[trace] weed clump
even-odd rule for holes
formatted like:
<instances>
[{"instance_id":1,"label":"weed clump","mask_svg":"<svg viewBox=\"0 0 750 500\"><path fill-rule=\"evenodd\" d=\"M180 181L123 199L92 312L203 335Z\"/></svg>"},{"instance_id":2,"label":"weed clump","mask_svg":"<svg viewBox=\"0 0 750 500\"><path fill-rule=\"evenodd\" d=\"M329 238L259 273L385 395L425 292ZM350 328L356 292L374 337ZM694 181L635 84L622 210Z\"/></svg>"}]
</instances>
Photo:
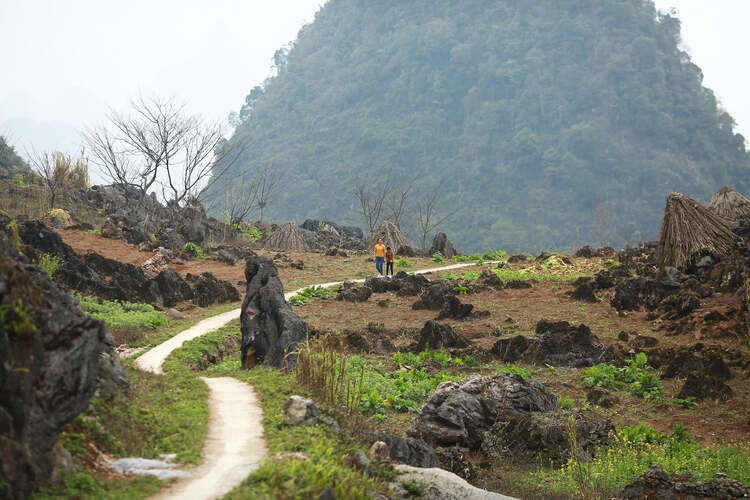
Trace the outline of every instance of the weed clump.
<instances>
[{"instance_id":1,"label":"weed clump","mask_svg":"<svg viewBox=\"0 0 750 500\"><path fill-rule=\"evenodd\" d=\"M77 294L75 297L79 302L83 311L93 318L105 321L106 325L112 329L131 328L149 328L154 329L164 324L166 320L163 314L152 306L148 304L140 304L123 301L100 301L95 297L85 296Z\"/></svg>"},{"instance_id":2,"label":"weed clump","mask_svg":"<svg viewBox=\"0 0 750 500\"><path fill-rule=\"evenodd\" d=\"M630 390L632 394L643 398L649 401L659 399L662 388L657 371L648 365L646 355L641 352L631 359L625 367L619 368L609 364L600 364L583 370L582 380L587 387L597 387L612 388L618 390L630 383Z\"/></svg>"}]
</instances>

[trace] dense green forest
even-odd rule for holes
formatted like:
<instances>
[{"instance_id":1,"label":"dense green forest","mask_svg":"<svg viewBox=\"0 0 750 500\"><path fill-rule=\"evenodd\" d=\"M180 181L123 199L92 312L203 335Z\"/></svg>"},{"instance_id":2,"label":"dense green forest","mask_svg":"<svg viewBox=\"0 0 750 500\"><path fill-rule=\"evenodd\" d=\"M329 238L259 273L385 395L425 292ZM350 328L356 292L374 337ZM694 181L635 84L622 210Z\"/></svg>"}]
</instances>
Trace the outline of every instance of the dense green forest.
<instances>
[{"instance_id":1,"label":"dense green forest","mask_svg":"<svg viewBox=\"0 0 750 500\"><path fill-rule=\"evenodd\" d=\"M236 118L239 123L230 142L247 141L243 157L210 192L220 211L225 184L239 185L255 170L271 166L283 179L265 214L278 221L323 218L361 222L346 208L355 204L352 188L367 175L371 183L388 178L401 187L416 177L413 202L439 189L441 213L457 212L443 227L462 250L501 248L508 250L567 249L574 245L607 243L620 246L657 236L666 194L677 190L704 201L721 185L730 184L747 194L750 189L750 160L742 136L733 132L734 119L720 107L712 91L702 86L702 72L680 48L680 22L675 16L658 13L650 0L419 0L399 1L329 0L291 46L276 52L274 75L251 91ZM413 238L412 204L402 224Z\"/></svg>"}]
</instances>

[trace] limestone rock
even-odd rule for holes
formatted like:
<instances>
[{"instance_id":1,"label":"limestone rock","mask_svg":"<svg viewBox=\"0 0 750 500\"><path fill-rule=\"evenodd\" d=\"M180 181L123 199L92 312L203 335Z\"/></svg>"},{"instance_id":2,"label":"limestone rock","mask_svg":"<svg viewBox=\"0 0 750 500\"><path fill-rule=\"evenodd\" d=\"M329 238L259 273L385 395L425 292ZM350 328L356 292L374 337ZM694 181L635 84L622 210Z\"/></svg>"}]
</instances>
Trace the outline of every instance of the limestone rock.
<instances>
[{"instance_id":1,"label":"limestone rock","mask_svg":"<svg viewBox=\"0 0 750 500\"><path fill-rule=\"evenodd\" d=\"M291 425L312 425L316 423L318 414L317 407L312 400L304 399L298 395L293 395L283 404L282 409L287 421Z\"/></svg>"},{"instance_id":2,"label":"limestone rock","mask_svg":"<svg viewBox=\"0 0 750 500\"><path fill-rule=\"evenodd\" d=\"M458 253L448 239L446 234L441 231L436 234L434 238L431 246L429 251L429 255L435 255L433 254L438 253L446 259L451 259Z\"/></svg>"},{"instance_id":3,"label":"limestone rock","mask_svg":"<svg viewBox=\"0 0 750 500\"><path fill-rule=\"evenodd\" d=\"M452 347L463 348L469 345L468 341L454 330L450 325L438 323L436 320L428 320L425 324L421 331L417 349L420 352L426 349L439 349L445 347Z\"/></svg>"},{"instance_id":4,"label":"limestone rock","mask_svg":"<svg viewBox=\"0 0 750 500\"><path fill-rule=\"evenodd\" d=\"M249 368L258 363L263 363L271 366L292 369L296 364L297 357L296 353L298 343L307 339L307 326L291 308L284 298L283 286L279 278L277 268L269 259L259 256L251 256L246 260L245 275L247 284L245 297L242 305L241 324L242 338L241 353L242 367Z\"/></svg>"},{"instance_id":5,"label":"limestone rock","mask_svg":"<svg viewBox=\"0 0 750 500\"><path fill-rule=\"evenodd\" d=\"M535 381L527 381L518 376L501 373L490 376L471 375L460 382L444 382L439 385L427 401L407 432L410 436L424 439L429 443L442 446L460 445L472 449L478 449L484 438L484 434L493 424L501 411L508 410L523 413L552 411L556 406L556 397L542 384Z\"/></svg>"}]
</instances>

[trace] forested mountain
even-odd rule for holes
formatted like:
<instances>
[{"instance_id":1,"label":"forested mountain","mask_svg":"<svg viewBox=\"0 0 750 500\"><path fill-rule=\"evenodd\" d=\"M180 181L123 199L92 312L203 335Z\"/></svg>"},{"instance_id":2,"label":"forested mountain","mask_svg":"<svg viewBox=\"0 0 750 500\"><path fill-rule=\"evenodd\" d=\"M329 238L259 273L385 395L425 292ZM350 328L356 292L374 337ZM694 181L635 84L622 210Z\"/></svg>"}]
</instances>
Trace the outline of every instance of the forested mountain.
<instances>
[{"instance_id":1,"label":"forested mountain","mask_svg":"<svg viewBox=\"0 0 750 500\"><path fill-rule=\"evenodd\" d=\"M750 189L750 160L741 135L733 133L734 119L720 107L712 91L702 86L702 72L680 48L680 22L675 16L659 14L650 0L402 0L396 1L330 0L300 33L292 48L276 52L276 74L251 92L239 114L240 123L231 141L248 140L244 155L209 195L220 201L226 184L238 184L257 168L270 165L283 176L282 185L265 212L273 219L341 218L354 202L352 187L365 175L389 177L402 186L417 177L413 200L441 188L441 206L443 213L459 210L443 228L462 250L568 248L573 244L606 242L616 246L656 237L667 193L678 190L704 202L717 187L728 183L747 194Z\"/></svg>"},{"instance_id":2,"label":"forested mountain","mask_svg":"<svg viewBox=\"0 0 750 500\"><path fill-rule=\"evenodd\" d=\"M29 167L25 160L18 155L13 146L9 144L4 136L0 136L0 179L7 178L12 178L19 174L26 174L30 173Z\"/></svg>"}]
</instances>

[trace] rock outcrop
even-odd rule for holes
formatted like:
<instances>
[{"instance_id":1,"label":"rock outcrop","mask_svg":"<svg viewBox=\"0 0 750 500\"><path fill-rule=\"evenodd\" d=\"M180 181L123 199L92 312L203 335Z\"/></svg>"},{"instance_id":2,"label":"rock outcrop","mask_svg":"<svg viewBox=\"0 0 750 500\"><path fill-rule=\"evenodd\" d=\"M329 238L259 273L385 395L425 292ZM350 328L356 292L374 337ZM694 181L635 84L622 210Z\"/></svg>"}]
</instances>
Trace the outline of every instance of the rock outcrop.
<instances>
[{"instance_id":1,"label":"rock outcrop","mask_svg":"<svg viewBox=\"0 0 750 500\"><path fill-rule=\"evenodd\" d=\"M28 258L17 251L7 230L9 219L0 216L0 442L2 449L0 469L0 495L4 498L28 498L33 490L49 482L54 476L54 449L60 428L88 407L90 399L99 387L101 396L113 396L127 383L127 378L119 363L111 337L105 332L104 323L84 315L71 297L58 289L43 270L30 264Z\"/></svg>"},{"instance_id":2,"label":"rock outcrop","mask_svg":"<svg viewBox=\"0 0 750 500\"><path fill-rule=\"evenodd\" d=\"M557 398L542 384L535 381L527 381L518 376L501 373L490 376L471 375L460 382L445 382L440 384L429 398L407 432L410 436L422 439L434 445L445 446L457 445L477 450L484 439L484 434L495 422L500 413L507 410L526 413L535 412L549 412L556 408Z\"/></svg>"},{"instance_id":3,"label":"rock outcrop","mask_svg":"<svg viewBox=\"0 0 750 500\"><path fill-rule=\"evenodd\" d=\"M672 476L657 466L652 466L648 471L625 487L618 495L617 499L663 499L686 500L746 498L750 495L750 487L736 480L722 479L716 479L710 482L702 483L703 482L690 483Z\"/></svg>"},{"instance_id":4,"label":"rock outcrop","mask_svg":"<svg viewBox=\"0 0 750 500\"><path fill-rule=\"evenodd\" d=\"M297 356L295 352L299 343L307 339L307 326L291 308L284 298L283 286L279 278L277 269L271 260L260 256L252 256L246 261L245 276L247 284L246 295L241 308L241 329L242 333L241 356L242 366L247 369L259 363L291 369L296 365Z\"/></svg>"},{"instance_id":5,"label":"rock outcrop","mask_svg":"<svg viewBox=\"0 0 750 500\"><path fill-rule=\"evenodd\" d=\"M457 348L463 348L469 345L468 341L451 327L451 325L438 323L436 320L428 320L425 324L420 333L419 341L416 350L420 352L426 349Z\"/></svg>"},{"instance_id":6,"label":"rock outcrop","mask_svg":"<svg viewBox=\"0 0 750 500\"><path fill-rule=\"evenodd\" d=\"M448 239L446 233L441 231L436 234L434 238L431 246L429 251L429 255L433 255L437 253L441 255L446 259L451 259L458 254L456 250Z\"/></svg>"},{"instance_id":7,"label":"rock outcrop","mask_svg":"<svg viewBox=\"0 0 750 500\"><path fill-rule=\"evenodd\" d=\"M388 455L390 459L397 463L401 463L418 467L438 467L439 463L437 455L432 447L422 440L409 437L405 438L382 432L370 434L370 439L375 442L379 441L385 443L389 451Z\"/></svg>"}]
</instances>

